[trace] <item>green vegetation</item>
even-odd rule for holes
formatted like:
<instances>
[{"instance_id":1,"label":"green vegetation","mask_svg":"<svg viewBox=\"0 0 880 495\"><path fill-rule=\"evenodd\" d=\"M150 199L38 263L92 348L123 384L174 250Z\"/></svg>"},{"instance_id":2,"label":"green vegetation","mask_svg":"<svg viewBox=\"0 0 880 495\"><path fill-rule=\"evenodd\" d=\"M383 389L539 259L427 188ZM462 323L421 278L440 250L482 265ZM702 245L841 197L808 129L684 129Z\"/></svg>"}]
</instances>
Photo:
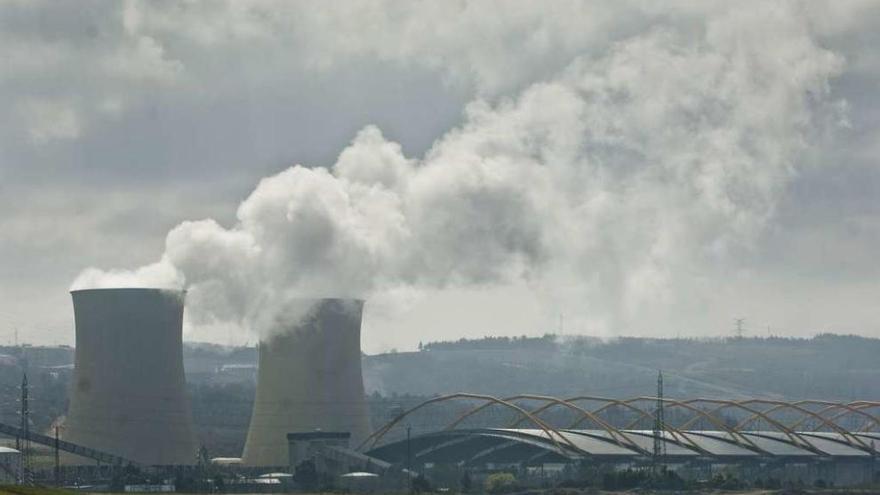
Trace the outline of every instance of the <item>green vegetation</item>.
<instances>
[{"instance_id":1,"label":"green vegetation","mask_svg":"<svg viewBox=\"0 0 880 495\"><path fill-rule=\"evenodd\" d=\"M513 474L505 472L500 472L498 473L493 473L486 478L484 485L486 492L493 494L497 494L508 493L520 490L516 478Z\"/></svg>"},{"instance_id":2,"label":"green vegetation","mask_svg":"<svg viewBox=\"0 0 880 495\"><path fill-rule=\"evenodd\" d=\"M420 351L469 350L492 350L509 349L556 350L558 347L558 340L555 334L546 334L540 337L517 336L511 337L504 336L496 337L486 337L479 339L460 339L456 341L448 341L430 342L426 344L420 344Z\"/></svg>"}]
</instances>

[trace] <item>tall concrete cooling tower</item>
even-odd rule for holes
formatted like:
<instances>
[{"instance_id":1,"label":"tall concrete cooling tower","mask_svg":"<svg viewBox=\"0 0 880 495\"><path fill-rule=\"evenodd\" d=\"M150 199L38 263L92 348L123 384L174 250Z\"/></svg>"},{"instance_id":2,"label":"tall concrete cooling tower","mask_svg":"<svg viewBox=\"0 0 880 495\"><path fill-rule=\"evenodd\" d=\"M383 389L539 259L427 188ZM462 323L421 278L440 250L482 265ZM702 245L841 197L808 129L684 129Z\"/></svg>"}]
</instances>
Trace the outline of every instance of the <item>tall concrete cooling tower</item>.
<instances>
[{"instance_id":1,"label":"tall concrete cooling tower","mask_svg":"<svg viewBox=\"0 0 880 495\"><path fill-rule=\"evenodd\" d=\"M297 300L295 305L310 308L306 311L298 311L293 323L281 324L278 333L260 343L258 382L251 420L242 458L243 464L254 466L288 466L287 433L319 430L350 432L354 443L364 439L370 430L369 413L365 398L361 364L360 335L363 301L336 299Z\"/></svg>"},{"instance_id":2,"label":"tall concrete cooling tower","mask_svg":"<svg viewBox=\"0 0 880 495\"><path fill-rule=\"evenodd\" d=\"M75 367L68 413L64 430L65 440L111 453L149 465L182 465L195 463L197 450L186 391L182 354L182 324L184 292L158 289L125 288L121 289L96 289L72 291L76 329Z\"/></svg>"}]
</instances>

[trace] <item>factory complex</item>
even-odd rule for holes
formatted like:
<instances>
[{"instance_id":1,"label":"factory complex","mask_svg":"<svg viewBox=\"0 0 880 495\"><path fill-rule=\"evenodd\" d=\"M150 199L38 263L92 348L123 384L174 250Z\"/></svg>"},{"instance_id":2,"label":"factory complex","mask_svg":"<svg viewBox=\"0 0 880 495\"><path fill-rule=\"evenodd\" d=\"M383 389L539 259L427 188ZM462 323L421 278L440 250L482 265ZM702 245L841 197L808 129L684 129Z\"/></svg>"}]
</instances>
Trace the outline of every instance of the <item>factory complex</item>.
<instances>
[{"instance_id":1,"label":"factory complex","mask_svg":"<svg viewBox=\"0 0 880 495\"><path fill-rule=\"evenodd\" d=\"M351 299L304 299L291 302L292 319L279 318L260 343L256 393L241 457L205 458L194 430L184 371L182 329L186 292L166 289L122 288L72 291L76 330L75 364L67 413L60 438L29 431L25 421L20 426L0 424L0 433L17 438L24 446L33 443L56 449L56 480L64 484L60 472L76 472L77 483L90 478L97 484L123 469L136 469L170 479L181 476L221 478L226 475L283 490L335 479L353 489L381 486L404 487L440 468L478 477L501 471L514 471L538 484L579 471L673 473L676 479L709 479L721 472L735 472L740 480L859 485L877 481L880 419L874 414L880 403L867 401L852 402L696 399L682 400L664 398L661 374L656 396L625 399L581 396L564 398L525 394L507 397L462 393L435 397L408 409L400 409L385 424L374 424L366 401L361 364L361 324L365 302ZM437 423L413 435L409 425L425 410L455 402L469 405L452 423ZM0 462L16 481L26 483L35 475L16 449L0 452ZM469 421L491 410L503 411L494 424L474 426Z\"/></svg>"}]
</instances>

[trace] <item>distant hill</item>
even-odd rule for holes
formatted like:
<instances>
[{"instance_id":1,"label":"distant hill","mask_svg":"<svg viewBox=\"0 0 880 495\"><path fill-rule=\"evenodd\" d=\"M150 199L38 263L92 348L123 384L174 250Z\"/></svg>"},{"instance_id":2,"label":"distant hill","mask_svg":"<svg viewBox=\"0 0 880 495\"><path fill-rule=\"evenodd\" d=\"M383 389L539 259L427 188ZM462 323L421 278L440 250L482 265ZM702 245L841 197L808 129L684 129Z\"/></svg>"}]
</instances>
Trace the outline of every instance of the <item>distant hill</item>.
<instances>
[{"instance_id":1,"label":"distant hill","mask_svg":"<svg viewBox=\"0 0 880 495\"><path fill-rule=\"evenodd\" d=\"M666 378L666 394L672 396L821 398L839 400L880 398L880 339L845 335L824 334L811 338L675 339L624 337L607 340L586 336L558 336L550 334L539 337L493 337L424 343L418 352L402 352L363 356L363 366L368 393L426 396L461 391L506 395L525 392L560 395L587 394L617 397L654 394L657 370L662 370ZM188 381L195 384L254 383L258 352L254 347L229 347L213 344L185 343L184 358ZM64 381L73 363L72 347L25 347L0 347L0 389L11 395L20 384L22 364L38 375L41 370Z\"/></svg>"},{"instance_id":2,"label":"distant hill","mask_svg":"<svg viewBox=\"0 0 880 495\"><path fill-rule=\"evenodd\" d=\"M384 394L436 394L463 390L501 395L529 392L562 396L584 394L618 397L655 394L657 370L663 370L666 380L666 395L677 397L739 397L818 398L839 400L880 398L880 339L824 334L811 338L674 339L618 338L605 341L592 337L559 337L552 335L534 338L489 337L482 339L427 343L418 352L385 354L366 357L364 363L367 388Z\"/></svg>"}]
</instances>

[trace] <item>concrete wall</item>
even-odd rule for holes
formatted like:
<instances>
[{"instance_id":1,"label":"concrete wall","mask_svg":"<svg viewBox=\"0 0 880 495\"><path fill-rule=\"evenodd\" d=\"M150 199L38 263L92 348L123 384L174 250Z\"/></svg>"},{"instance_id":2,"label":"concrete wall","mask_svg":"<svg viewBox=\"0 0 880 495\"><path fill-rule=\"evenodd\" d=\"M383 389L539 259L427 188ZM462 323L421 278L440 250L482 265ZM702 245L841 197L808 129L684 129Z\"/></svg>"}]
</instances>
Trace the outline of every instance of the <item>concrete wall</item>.
<instances>
[{"instance_id":1,"label":"concrete wall","mask_svg":"<svg viewBox=\"0 0 880 495\"><path fill-rule=\"evenodd\" d=\"M108 452L150 465L194 464L197 450L186 391L182 354L182 340L183 292L154 289L93 289L72 292L76 327L75 367L68 413L63 432L65 440Z\"/></svg>"},{"instance_id":2,"label":"concrete wall","mask_svg":"<svg viewBox=\"0 0 880 495\"><path fill-rule=\"evenodd\" d=\"M258 382L252 417L242 458L243 464L254 466L289 466L287 436L289 432L327 431L350 432L352 445L355 446L369 434L370 425L368 409L365 399L361 366L360 333L363 302L354 300L320 299L295 302L309 311L291 311L296 316L295 321L280 323L276 335L260 343Z\"/></svg>"}]
</instances>

